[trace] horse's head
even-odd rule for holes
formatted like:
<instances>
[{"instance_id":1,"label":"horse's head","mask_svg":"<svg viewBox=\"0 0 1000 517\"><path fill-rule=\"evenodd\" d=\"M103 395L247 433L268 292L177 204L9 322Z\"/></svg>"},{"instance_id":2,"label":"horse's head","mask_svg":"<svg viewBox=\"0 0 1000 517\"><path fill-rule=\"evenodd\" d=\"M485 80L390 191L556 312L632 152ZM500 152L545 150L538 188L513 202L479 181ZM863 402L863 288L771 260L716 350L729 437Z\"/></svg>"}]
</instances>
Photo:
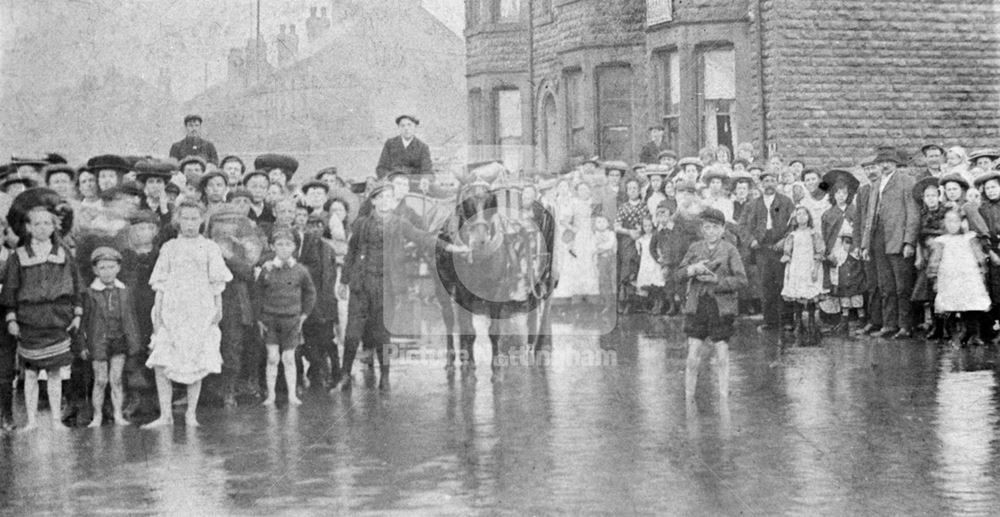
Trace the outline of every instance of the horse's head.
<instances>
[{"instance_id":1,"label":"horse's head","mask_svg":"<svg viewBox=\"0 0 1000 517\"><path fill-rule=\"evenodd\" d=\"M503 235L497 225L497 200L495 195L487 191L474 192L462 199L456 211L457 223L456 236L459 243L467 245L471 251L469 260L485 259L499 247L502 242Z\"/></svg>"}]
</instances>

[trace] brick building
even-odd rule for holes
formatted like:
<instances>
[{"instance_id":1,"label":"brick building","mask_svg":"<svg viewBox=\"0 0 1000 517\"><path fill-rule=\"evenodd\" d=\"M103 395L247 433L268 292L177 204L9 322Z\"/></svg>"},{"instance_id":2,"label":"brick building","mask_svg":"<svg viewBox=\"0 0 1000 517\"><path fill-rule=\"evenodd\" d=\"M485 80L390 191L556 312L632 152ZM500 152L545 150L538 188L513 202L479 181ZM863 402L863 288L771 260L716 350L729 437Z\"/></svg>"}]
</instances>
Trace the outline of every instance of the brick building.
<instances>
[{"instance_id":1,"label":"brick building","mask_svg":"<svg viewBox=\"0 0 1000 517\"><path fill-rule=\"evenodd\" d=\"M501 157L518 165L556 170L573 158L590 154L635 161L653 123L665 124L672 146L683 155L693 155L703 146L751 141L756 149L804 159L811 166L844 165L876 145L895 144L915 151L923 141L971 147L997 145L1000 122L1000 16L992 0L466 0L466 27L469 139L477 158Z\"/></svg>"}]
</instances>

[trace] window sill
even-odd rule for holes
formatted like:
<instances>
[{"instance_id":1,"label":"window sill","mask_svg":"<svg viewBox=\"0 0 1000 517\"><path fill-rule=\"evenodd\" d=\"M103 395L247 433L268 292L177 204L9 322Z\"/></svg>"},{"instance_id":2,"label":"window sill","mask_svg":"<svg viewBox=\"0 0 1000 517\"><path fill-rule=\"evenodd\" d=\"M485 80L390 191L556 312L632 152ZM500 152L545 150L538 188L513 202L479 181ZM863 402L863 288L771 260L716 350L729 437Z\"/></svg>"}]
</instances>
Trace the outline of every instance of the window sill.
<instances>
[{"instance_id":1,"label":"window sill","mask_svg":"<svg viewBox=\"0 0 1000 517\"><path fill-rule=\"evenodd\" d=\"M467 29L465 32L465 37L470 37L482 34L496 33L517 32L526 30L526 23L519 21L514 22L502 22L481 24L471 29Z\"/></svg>"}]
</instances>

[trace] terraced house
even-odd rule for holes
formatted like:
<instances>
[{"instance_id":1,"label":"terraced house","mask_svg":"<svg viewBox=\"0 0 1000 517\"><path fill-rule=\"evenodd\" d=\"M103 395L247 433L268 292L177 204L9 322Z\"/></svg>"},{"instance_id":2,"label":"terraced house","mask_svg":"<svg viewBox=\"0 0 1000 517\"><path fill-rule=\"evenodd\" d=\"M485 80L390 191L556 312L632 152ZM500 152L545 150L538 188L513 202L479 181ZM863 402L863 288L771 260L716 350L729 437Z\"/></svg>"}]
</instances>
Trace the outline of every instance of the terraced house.
<instances>
[{"instance_id":1,"label":"terraced house","mask_svg":"<svg viewBox=\"0 0 1000 517\"><path fill-rule=\"evenodd\" d=\"M808 166L844 165L876 145L890 144L915 149L925 141L997 146L1000 112L1000 39L997 7L989 0L466 0L466 42L470 140L478 159L503 158L510 166L557 171L578 157L596 154L607 159L635 160L652 124L664 124L670 144L682 155L694 155L702 146L751 142L760 153L805 158Z\"/></svg>"}]
</instances>

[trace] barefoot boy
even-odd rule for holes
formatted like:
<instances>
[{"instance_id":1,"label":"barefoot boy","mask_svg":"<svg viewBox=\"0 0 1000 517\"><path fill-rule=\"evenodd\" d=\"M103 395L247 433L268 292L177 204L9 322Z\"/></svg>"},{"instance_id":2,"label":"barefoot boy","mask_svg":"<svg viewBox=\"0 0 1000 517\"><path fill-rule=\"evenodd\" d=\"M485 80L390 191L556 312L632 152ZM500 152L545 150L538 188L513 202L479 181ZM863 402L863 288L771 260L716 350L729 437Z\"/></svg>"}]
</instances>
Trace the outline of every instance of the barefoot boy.
<instances>
[{"instance_id":1,"label":"barefoot boy","mask_svg":"<svg viewBox=\"0 0 1000 517\"><path fill-rule=\"evenodd\" d=\"M314 308L317 297L315 286L307 269L296 261L293 255L301 244L297 234L290 228L277 227L272 234L271 243L276 257L265 264L257 282L258 299L261 300L260 315L257 319L267 350L266 378L268 395L262 404L273 407L275 400L275 389L279 359L283 365L288 394L289 405L296 406L302 404L296 395L297 376L295 358L295 350L301 340L303 324Z\"/></svg>"},{"instance_id":2,"label":"barefoot boy","mask_svg":"<svg viewBox=\"0 0 1000 517\"><path fill-rule=\"evenodd\" d=\"M134 354L139 352L139 332L130 290L118 278L122 256L118 251L108 247L99 247L92 252L91 257L95 278L86 291L84 299L84 321L83 328L87 345L83 358L92 360L94 376L92 399L94 415L89 427L99 427L102 423L102 412L105 396L105 390L110 382L114 423L121 426L126 424L122 411L123 405L123 391L122 374L127 354Z\"/></svg>"},{"instance_id":3,"label":"barefoot boy","mask_svg":"<svg viewBox=\"0 0 1000 517\"><path fill-rule=\"evenodd\" d=\"M678 280L687 281L687 294L683 311L686 316L684 330L688 337L688 350L685 381L687 403L693 403L700 363L701 345L707 340L715 342L717 374L721 399L728 398L729 386L728 341L734 333L733 322L736 315L739 289L747 284L747 279L739 253L734 245L722 239L725 229L725 217L719 210L707 207L701 214L703 239L692 244L678 267Z\"/></svg>"}]
</instances>

